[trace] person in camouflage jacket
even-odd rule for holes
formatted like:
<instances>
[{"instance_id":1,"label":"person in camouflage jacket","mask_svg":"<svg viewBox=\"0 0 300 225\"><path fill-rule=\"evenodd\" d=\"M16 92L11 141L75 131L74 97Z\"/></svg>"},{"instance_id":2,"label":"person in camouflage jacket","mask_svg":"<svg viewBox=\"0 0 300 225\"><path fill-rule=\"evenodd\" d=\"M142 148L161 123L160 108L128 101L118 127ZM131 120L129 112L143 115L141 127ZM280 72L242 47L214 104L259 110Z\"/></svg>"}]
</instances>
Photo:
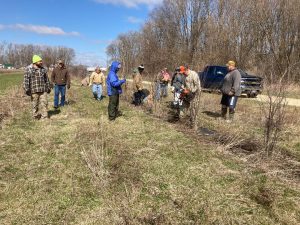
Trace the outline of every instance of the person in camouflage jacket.
<instances>
[{"instance_id":1,"label":"person in camouflage jacket","mask_svg":"<svg viewBox=\"0 0 300 225\"><path fill-rule=\"evenodd\" d=\"M49 79L47 75L47 69L43 67L42 60L42 58L37 55L34 55L32 60L32 64L27 67L26 67L24 75L24 81L23 85L26 95L31 96L33 118L37 119L41 118L43 119L48 118L48 107L47 109L48 104L47 93L51 93L50 83Z\"/></svg>"}]
</instances>

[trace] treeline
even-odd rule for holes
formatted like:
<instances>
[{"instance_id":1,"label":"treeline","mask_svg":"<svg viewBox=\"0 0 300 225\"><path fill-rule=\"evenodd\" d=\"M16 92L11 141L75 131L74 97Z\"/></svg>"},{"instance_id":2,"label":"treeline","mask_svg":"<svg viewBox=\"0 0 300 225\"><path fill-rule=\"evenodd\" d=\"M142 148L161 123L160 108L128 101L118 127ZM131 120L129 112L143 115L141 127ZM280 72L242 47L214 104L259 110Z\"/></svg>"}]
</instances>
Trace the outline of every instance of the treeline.
<instances>
[{"instance_id":1,"label":"treeline","mask_svg":"<svg viewBox=\"0 0 300 225\"><path fill-rule=\"evenodd\" d=\"M284 74L288 82L300 81L300 0L294 0L179 0L164 0L162 5L152 10L148 20L138 32L130 32L119 36L107 49L107 53L112 60L117 59L121 61L125 72L130 72L131 68L143 63L149 72L156 72L164 67L173 68L184 63L191 65L194 69L200 71L206 64L224 64L230 59L237 61L239 67L266 77L278 78Z\"/></svg>"},{"instance_id":2,"label":"treeline","mask_svg":"<svg viewBox=\"0 0 300 225\"><path fill-rule=\"evenodd\" d=\"M32 55L36 54L40 55L43 59L44 65L48 67L55 64L59 58L65 60L66 65L70 65L75 57L75 53L74 49L60 46L56 47L48 46L35 45L27 44L29 45L21 44L17 44L2 42L0 45L0 64L13 64L14 67L18 68L26 66L32 63Z\"/></svg>"}]
</instances>

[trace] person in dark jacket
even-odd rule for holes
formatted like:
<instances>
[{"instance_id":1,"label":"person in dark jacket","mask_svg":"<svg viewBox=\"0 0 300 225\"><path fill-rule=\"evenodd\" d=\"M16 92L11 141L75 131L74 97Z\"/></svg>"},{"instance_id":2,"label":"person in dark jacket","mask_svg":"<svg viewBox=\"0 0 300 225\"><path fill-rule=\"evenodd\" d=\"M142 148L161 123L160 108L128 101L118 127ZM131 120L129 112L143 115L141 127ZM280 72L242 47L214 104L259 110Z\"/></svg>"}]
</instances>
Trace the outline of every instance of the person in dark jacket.
<instances>
[{"instance_id":1,"label":"person in dark jacket","mask_svg":"<svg viewBox=\"0 0 300 225\"><path fill-rule=\"evenodd\" d=\"M144 67L142 63L138 68L133 70L133 92L134 90L133 99L133 104L136 106L141 105L143 101L144 98L146 97L143 91L143 85L142 76L144 69Z\"/></svg>"},{"instance_id":2,"label":"person in dark jacket","mask_svg":"<svg viewBox=\"0 0 300 225\"><path fill-rule=\"evenodd\" d=\"M180 66L179 71L175 76L172 83L172 92L174 92L174 100L173 104L174 106L177 110L178 116L182 116L183 114L183 98L182 98L184 90L185 90L186 86L186 73L185 68L184 66Z\"/></svg>"},{"instance_id":3,"label":"person in dark jacket","mask_svg":"<svg viewBox=\"0 0 300 225\"><path fill-rule=\"evenodd\" d=\"M106 81L107 87L107 93L109 97L108 112L109 120L114 121L116 118L122 114L119 112L119 95L122 94L122 84L126 83L126 79L120 80L119 79L117 73L121 67L121 63L117 61L113 61L111 65Z\"/></svg>"},{"instance_id":4,"label":"person in dark jacket","mask_svg":"<svg viewBox=\"0 0 300 225\"><path fill-rule=\"evenodd\" d=\"M42 59L39 55L34 55L32 59L32 64L26 67L24 75L24 81L23 85L26 95L30 96L31 98L33 118L36 119L48 119L48 100L47 93L49 94L51 90L50 86L50 82L47 75L47 70L43 66Z\"/></svg>"},{"instance_id":5,"label":"person in dark jacket","mask_svg":"<svg viewBox=\"0 0 300 225\"><path fill-rule=\"evenodd\" d=\"M69 90L70 86L70 76L68 71L63 61L62 60L58 60L58 66L55 68L54 69L51 76L51 81L54 85L54 108L56 109L60 106L64 106L65 104L66 87L66 85ZM60 105L59 103L59 95L61 95Z\"/></svg>"},{"instance_id":6,"label":"person in dark jacket","mask_svg":"<svg viewBox=\"0 0 300 225\"><path fill-rule=\"evenodd\" d=\"M225 77L221 88L222 95L221 104L222 105L221 114L224 119L226 119L227 112L229 107L229 120L232 120L234 116L236 106L238 98L241 94L241 89L240 85L241 81L241 75L239 71L237 70L236 65L234 61L230 61L226 64L228 68L228 72Z\"/></svg>"}]
</instances>

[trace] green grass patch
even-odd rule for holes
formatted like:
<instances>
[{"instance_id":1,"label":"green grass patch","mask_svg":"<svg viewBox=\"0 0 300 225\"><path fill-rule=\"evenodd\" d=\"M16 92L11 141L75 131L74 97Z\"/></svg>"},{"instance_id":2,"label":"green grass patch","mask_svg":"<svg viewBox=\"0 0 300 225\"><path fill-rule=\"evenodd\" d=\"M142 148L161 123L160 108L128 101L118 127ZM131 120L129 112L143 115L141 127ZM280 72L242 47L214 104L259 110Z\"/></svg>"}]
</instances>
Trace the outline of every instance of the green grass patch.
<instances>
[{"instance_id":1,"label":"green grass patch","mask_svg":"<svg viewBox=\"0 0 300 225\"><path fill-rule=\"evenodd\" d=\"M5 91L14 86L21 85L23 81L23 74L21 73L15 73L11 74L0 74L0 91L1 95Z\"/></svg>"}]
</instances>

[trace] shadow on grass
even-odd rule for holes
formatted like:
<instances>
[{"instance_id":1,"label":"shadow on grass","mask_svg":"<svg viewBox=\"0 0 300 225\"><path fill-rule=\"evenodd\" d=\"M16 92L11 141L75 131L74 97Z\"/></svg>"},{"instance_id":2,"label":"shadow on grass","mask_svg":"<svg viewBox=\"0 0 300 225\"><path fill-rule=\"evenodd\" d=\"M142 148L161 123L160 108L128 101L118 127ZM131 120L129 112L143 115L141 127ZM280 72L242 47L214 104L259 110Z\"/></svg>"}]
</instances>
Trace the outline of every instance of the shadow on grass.
<instances>
[{"instance_id":1,"label":"shadow on grass","mask_svg":"<svg viewBox=\"0 0 300 225\"><path fill-rule=\"evenodd\" d=\"M205 111L201 112L203 113L210 117L217 118L221 117L221 114L218 112Z\"/></svg>"},{"instance_id":2,"label":"shadow on grass","mask_svg":"<svg viewBox=\"0 0 300 225\"><path fill-rule=\"evenodd\" d=\"M50 119L51 117L59 114L60 112L61 114L61 110L59 109L55 109L57 110L52 110L48 111L48 115Z\"/></svg>"}]
</instances>

